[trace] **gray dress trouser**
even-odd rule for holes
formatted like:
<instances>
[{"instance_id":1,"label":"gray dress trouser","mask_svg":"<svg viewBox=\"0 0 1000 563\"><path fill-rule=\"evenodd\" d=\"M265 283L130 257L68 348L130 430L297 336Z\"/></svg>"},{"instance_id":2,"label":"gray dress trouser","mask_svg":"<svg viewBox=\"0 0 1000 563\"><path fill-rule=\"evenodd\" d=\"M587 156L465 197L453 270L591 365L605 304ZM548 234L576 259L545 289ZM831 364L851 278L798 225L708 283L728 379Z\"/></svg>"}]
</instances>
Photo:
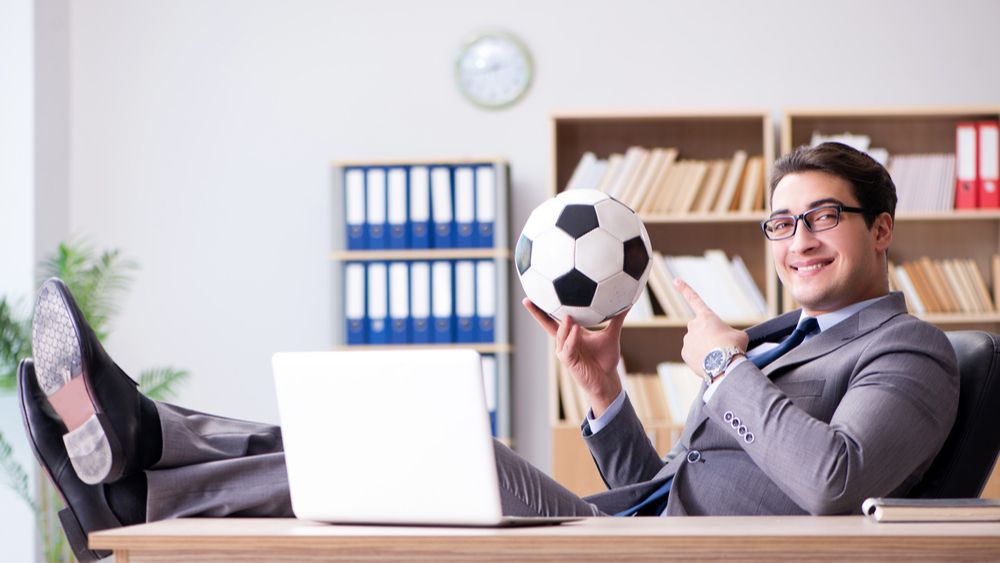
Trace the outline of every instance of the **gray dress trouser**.
<instances>
[{"instance_id":1,"label":"gray dress trouser","mask_svg":"<svg viewBox=\"0 0 1000 563\"><path fill-rule=\"evenodd\" d=\"M280 427L272 425L238 420L201 413L165 403L156 403L162 429L163 451L160 461L146 472L148 485L147 522L180 517L217 517L232 516L255 517L293 517L291 506ZM585 501L560 485L503 444L494 441L503 513L510 516L596 516L605 515L593 504Z\"/></svg>"}]
</instances>

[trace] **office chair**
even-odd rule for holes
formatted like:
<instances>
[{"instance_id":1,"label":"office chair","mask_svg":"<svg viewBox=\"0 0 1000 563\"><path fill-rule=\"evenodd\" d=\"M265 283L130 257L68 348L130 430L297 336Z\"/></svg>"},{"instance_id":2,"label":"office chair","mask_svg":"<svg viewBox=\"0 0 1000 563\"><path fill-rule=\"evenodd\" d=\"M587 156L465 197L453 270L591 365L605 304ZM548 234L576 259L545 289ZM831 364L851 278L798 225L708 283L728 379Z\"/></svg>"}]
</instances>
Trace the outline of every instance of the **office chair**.
<instances>
[{"instance_id":1,"label":"office chair","mask_svg":"<svg viewBox=\"0 0 1000 563\"><path fill-rule=\"evenodd\" d=\"M946 333L956 352L960 374L960 396L956 420L942 448L920 482L913 488L908 496L912 498L978 498L990 476L1000 448L1000 336L982 331L955 331Z\"/></svg>"}]
</instances>

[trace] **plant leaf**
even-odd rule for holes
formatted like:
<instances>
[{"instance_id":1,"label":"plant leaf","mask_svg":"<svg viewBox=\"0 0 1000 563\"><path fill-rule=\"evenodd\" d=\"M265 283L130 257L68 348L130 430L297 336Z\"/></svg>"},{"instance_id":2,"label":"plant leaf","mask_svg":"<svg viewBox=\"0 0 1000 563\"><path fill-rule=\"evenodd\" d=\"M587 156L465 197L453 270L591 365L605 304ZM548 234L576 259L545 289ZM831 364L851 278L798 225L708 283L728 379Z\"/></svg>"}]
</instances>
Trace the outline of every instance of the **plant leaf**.
<instances>
[{"instance_id":1,"label":"plant leaf","mask_svg":"<svg viewBox=\"0 0 1000 563\"><path fill-rule=\"evenodd\" d=\"M11 445L8 442L2 432L0 432L0 464L6 476L8 486L21 498L26 502L37 515L38 511L38 507L29 491L28 476L22 465L13 458Z\"/></svg>"},{"instance_id":2,"label":"plant leaf","mask_svg":"<svg viewBox=\"0 0 1000 563\"><path fill-rule=\"evenodd\" d=\"M176 387L189 378L190 372L186 370L182 370L170 367L161 367L157 368L150 368L142 371L139 376L139 382L140 390L148 397L152 399L161 401L171 399L175 397L177 392Z\"/></svg>"},{"instance_id":3,"label":"plant leaf","mask_svg":"<svg viewBox=\"0 0 1000 563\"><path fill-rule=\"evenodd\" d=\"M19 316L5 297L0 297L0 392L13 390L16 385L16 373L18 364L21 359L31 356L30 320Z\"/></svg>"}]
</instances>

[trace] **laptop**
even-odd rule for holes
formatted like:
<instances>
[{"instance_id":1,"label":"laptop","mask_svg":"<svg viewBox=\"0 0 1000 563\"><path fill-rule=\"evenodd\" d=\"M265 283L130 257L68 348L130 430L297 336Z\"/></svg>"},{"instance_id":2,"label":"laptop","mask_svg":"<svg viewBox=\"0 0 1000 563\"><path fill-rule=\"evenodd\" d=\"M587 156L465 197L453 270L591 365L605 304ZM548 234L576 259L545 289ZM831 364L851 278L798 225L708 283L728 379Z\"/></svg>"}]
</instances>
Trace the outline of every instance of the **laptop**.
<instances>
[{"instance_id":1,"label":"laptop","mask_svg":"<svg viewBox=\"0 0 1000 563\"><path fill-rule=\"evenodd\" d=\"M272 359L293 511L297 518L331 523L472 526L507 526L555 524L579 518L502 517L497 471L484 391L481 355L468 349L424 350L362 350L274 354Z\"/></svg>"}]
</instances>

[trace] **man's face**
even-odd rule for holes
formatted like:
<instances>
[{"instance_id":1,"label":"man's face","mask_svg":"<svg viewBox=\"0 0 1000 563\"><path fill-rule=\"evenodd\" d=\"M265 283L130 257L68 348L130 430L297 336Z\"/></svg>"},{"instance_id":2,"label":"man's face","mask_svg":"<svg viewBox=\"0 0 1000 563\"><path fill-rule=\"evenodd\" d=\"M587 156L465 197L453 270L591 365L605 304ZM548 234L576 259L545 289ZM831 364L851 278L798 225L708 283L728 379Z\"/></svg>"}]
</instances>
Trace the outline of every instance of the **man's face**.
<instances>
[{"instance_id":1,"label":"man's face","mask_svg":"<svg viewBox=\"0 0 1000 563\"><path fill-rule=\"evenodd\" d=\"M775 267L780 279L808 315L817 315L834 311L854 303L886 294L888 288L883 256L891 240L892 220L886 212L877 218L871 229L866 226L864 216L858 213L842 212L839 225L832 229L817 233L810 232L800 219L795 235L790 238L771 242ZM777 184L772 196L772 215L797 215L820 205L838 203L851 207L859 207L848 181L819 170L788 174Z\"/></svg>"}]
</instances>

